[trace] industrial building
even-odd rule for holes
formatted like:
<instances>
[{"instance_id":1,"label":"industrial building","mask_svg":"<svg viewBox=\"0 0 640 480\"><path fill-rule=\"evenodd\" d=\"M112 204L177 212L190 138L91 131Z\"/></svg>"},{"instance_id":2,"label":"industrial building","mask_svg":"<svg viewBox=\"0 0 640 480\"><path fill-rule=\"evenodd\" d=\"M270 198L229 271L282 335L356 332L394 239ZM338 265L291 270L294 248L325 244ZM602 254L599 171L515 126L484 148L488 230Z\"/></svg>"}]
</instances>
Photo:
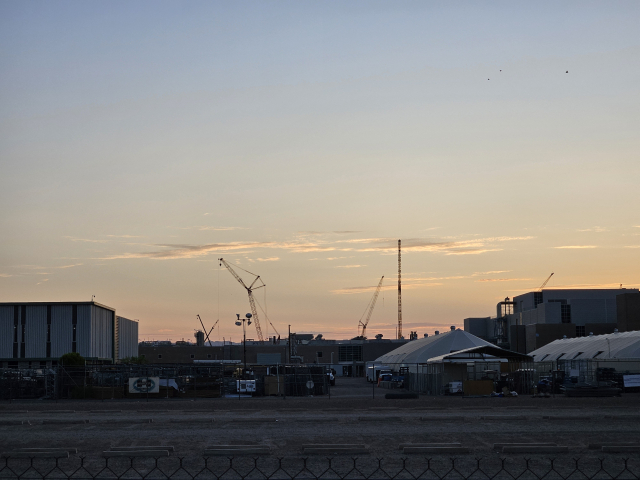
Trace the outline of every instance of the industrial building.
<instances>
[{"instance_id":1,"label":"industrial building","mask_svg":"<svg viewBox=\"0 0 640 480\"><path fill-rule=\"evenodd\" d=\"M592 333L596 335L611 333L616 329L620 331L640 330L640 294L637 289L543 289L539 291L529 292L498 303L496 317L467 318L463 321L465 330L498 346L523 353L531 352L557 339L564 338L584 337Z\"/></svg>"},{"instance_id":2,"label":"industrial building","mask_svg":"<svg viewBox=\"0 0 640 480\"><path fill-rule=\"evenodd\" d=\"M95 362L116 362L121 358L138 355L138 322L117 316L114 308L92 302L48 302L0 303L0 366L6 368L38 368L55 366L60 357L67 353L77 352L86 359Z\"/></svg>"},{"instance_id":3,"label":"industrial building","mask_svg":"<svg viewBox=\"0 0 640 480\"><path fill-rule=\"evenodd\" d=\"M291 346L283 339L280 343L258 342L248 341L246 347L246 359L248 365L279 365L291 363L301 363L322 365L333 369L338 376L360 377L364 376L366 363L406 343L406 340L335 340L313 339L313 335L296 334L292 339ZM208 361L212 363L224 361L244 361L244 349L242 343L225 344L224 346L198 346L181 342L140 342L139 353L147 362L155 364L170 364Z\"/></svg>"}]
</instances>

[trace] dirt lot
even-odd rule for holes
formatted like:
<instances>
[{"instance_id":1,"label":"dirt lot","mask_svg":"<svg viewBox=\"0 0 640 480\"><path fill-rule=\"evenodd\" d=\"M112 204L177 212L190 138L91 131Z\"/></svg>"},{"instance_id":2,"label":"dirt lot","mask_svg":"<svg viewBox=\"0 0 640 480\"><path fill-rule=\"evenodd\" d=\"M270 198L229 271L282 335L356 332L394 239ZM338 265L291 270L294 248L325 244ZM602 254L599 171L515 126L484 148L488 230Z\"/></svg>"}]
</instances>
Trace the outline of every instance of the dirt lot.
<instances>
[{"instance_id":1,"label":"dirt lot","mask_svg":"<svg viewBox=\"0 0 640 480\"><path fill-rule=\"evenodd\" d=\"M640 441L640 395L632 394L617 398L535 398L522 396L514 398L423 397L413 400L384 400L385 390L374 388L363 379L339 378L329 397L245 398L200 399L190 400L183 399L88 401L26 401L0 404L0 453L23 447L76 447L81 455L96 455L115 446L173 445L177 456L202 456L206 446L220 444L255 444L271 446L272 456L302 456L302 444L366 444L371 455L388 458L403 456L398 446L402 443L457 442L471 449L472 455L497 456L492 444L502 442L552 442L569 446L569 456L588 456L594 451L586 449L589 443ZM636 453L624 456L637 458ZM72 423L81 420L88 423Z\"/></svg>"}]
</instances>

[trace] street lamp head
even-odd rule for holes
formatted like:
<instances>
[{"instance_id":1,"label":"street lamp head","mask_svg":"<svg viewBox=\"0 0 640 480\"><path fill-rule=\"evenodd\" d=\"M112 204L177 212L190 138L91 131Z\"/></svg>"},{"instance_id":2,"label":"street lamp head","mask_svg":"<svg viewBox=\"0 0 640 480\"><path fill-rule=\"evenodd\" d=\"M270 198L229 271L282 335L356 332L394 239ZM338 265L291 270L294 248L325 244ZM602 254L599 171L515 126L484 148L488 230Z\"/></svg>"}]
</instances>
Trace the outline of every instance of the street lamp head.
<instances>
[{"instance_id":1,"label":"street lamp head","mask_svg":"<svg viewBox=\"0 0 640 480\"><path fill-rule=\"evenodd\" d=\"M240 314L236 314L236 315L239 321L240 317Z\"/></svg>"},{"instance_id":2,"label":"street lamp head","mask_svg":"<svg viewBox=\"0 0 640 480\"><path fill-rule=\"evenodd\" d=\"M243 324L239 321L236 321L235 324L236 326L240 326Z\"/></svg>"},{"instance_id":3,"label":"street lamp head","mask_svg":"<svg viewBox=\"0 0 640 480\"><path fill-rule=\"evenodd\" d=\"M251 320L248 320L247 323L249 325L251 325Z\"/></svg>"},{"instance_id":4,"label":"street lamp head","mask_svg":"<svg viewBox=\"0 0 640 480\"><path fill-rule=\"evenodd\" d=\"M252 314L251 313L247 313L245 316L247 319L248 317L248 319L252 317Z\"/></svg>"}]
</instances>

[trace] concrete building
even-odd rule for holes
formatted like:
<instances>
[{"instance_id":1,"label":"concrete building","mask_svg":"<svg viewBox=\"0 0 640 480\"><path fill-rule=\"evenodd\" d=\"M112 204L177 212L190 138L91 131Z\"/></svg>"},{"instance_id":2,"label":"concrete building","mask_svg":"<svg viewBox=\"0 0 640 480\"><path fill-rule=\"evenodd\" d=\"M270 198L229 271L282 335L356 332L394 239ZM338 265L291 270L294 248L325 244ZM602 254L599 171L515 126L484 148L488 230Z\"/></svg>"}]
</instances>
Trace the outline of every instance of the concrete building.
<instances>
[{"instance_id":1,"label":"concrete building","mask_svg":"<svg viewBox=\"0 0 640 480\"><path fill-rule=\"evenodd\" d=\"M115 309L95 302L28 302L26 303L0 303L0 367L37 368L55 366L59 358L66 353L77 352L88 360L102 362L116 362L122 356L137 356L138 323L122 317L117 317Z\"/></svg>"},{"instance_id":2,"label":"concrete building","mask_svg":"<svg viewBox=\"0 0 640 480\"><path fill-rule=\"evenodd\" d=\"M504 348L523 353L531 352L559 338L583 337L592 333L596 335L611 333L616 329L624 331L640 328L638 289L545 289L539 292L529 292L498 303L496 317L468 318L464 320L464 330Z\"/></svg>"}]
</instances>

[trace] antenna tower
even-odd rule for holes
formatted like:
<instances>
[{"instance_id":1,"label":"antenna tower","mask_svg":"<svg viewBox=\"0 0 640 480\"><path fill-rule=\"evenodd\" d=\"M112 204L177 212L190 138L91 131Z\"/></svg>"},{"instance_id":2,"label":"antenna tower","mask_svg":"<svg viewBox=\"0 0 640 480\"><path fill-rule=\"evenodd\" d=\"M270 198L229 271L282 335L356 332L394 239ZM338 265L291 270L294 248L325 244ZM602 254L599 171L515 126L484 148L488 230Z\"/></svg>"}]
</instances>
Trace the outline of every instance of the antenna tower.
<instances>
[{"instance_id":1,"label":"antenna tower","mask_svg":"<svg viewBox=\"0 0 640 480\"><path fill-rule=\"evenodd\" d=\"M402 339L402 310L401 287L401 241L399 238L398 243L398 322L397 335L397 339Z\"/></svg>"}]
</instances>

